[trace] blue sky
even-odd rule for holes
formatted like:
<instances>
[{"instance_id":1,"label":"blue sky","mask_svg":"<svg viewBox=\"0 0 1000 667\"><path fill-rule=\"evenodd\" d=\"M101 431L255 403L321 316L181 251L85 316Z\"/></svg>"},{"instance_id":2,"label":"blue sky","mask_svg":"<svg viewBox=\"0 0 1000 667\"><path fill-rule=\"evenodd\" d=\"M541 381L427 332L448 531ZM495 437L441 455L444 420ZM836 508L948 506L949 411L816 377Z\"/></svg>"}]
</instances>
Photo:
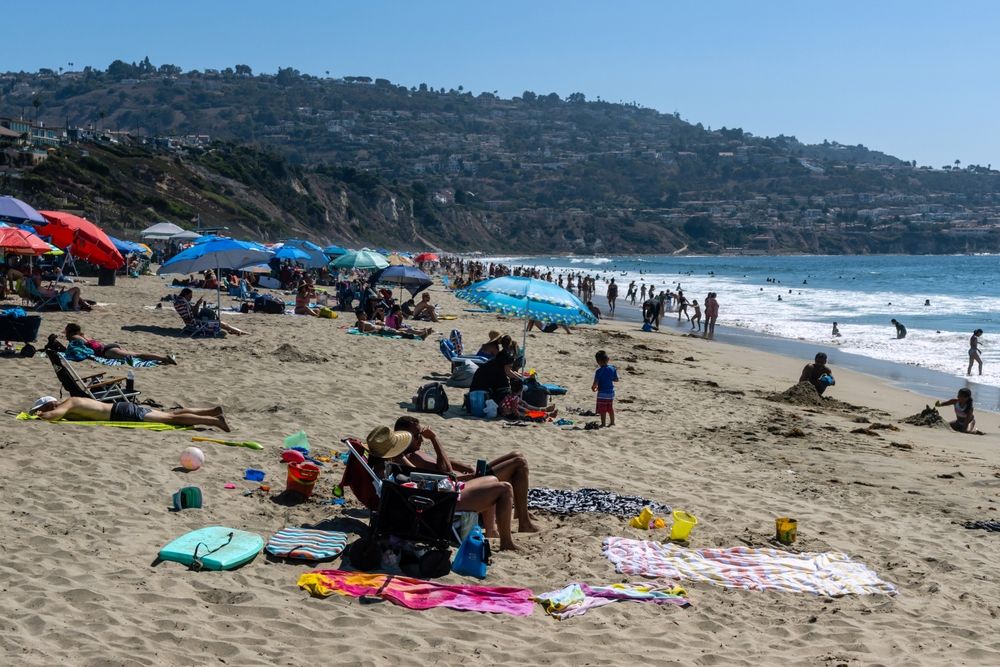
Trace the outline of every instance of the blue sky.
<instances>
[{"instance_id":1,"label":"blue sky","mask_svg":"<svg viewBox=\"0 0 1000 667\"><path fill-rule=\"evenodd\" d=\"M381 76L401 84L494 91L508 97L526 90L564 95L577 92L611 101L633 101L713 127L740 127L759 135L790 134L810 143L827 139L864 145L935 167L954 162L1000 165L1000 87L996 35L1000 33L1000 2L969 0L955 3L890 0L715 2L603 2L551 0L484 2L358 0L354 2L274 2L218 0L151 2L49 0L41 5L14 2L3 10L5 29L0 69L23 70L90 65L103 68L116 58L178 64L185 69L223 68L241 62L266 73L287 65L312 74Z\"/></svg>"}]
</instances>

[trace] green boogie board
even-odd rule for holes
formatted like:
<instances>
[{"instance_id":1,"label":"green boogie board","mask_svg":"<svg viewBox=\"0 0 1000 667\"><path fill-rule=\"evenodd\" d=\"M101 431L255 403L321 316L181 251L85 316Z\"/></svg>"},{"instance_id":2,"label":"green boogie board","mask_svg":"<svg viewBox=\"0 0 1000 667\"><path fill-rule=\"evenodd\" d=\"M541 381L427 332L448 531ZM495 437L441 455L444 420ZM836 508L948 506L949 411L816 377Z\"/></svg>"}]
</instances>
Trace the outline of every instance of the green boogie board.
<instances>
[{"instance_id":1,"label":"green boogie board","mask_svg":"<svg viewBox=\"0 0 1000 667\"><path fill-rule=\"evenodd\" d=\"M176 562L199 569L212 570L230 570L249 562L261 551L264 545L263 538L253 533L220 526L211 526L192 531L173 540L160 550L158 555L160 560Z\"/></svg>"}]
</instances>

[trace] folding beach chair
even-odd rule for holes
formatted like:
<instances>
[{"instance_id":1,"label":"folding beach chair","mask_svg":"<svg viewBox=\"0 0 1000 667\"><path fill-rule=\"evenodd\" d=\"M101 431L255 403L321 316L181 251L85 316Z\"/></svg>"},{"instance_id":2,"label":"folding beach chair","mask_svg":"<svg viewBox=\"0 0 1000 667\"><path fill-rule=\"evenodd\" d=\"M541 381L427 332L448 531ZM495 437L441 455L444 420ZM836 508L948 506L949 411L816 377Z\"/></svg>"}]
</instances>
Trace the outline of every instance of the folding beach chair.
<instances>
[{"instance_id":1,"label":"folding beach chair","mask_svg":"<svg viewBox=\"0 0 1000 667\"><path fill-rule=\"evenodd\" d=\"M456 524L456 507L458 496L456 492L407 487L394 481L395 475L419 475L423 472L387 462L387 478L381 479L371 467L363 443L354 439L344 439L349 455L339 490L350 488L357 498L371 511L368 534L351 545L348 554L351 564L359 570L367 571L379 568L383 551L391 544L403 542L426 547L419 566L423 576L439 576L447 571L451 548L461 543Z\"/></svg>"},{"instance_id":2,"label":"folding beach chair","mask_svg":"<svg viewBox=\"0 0 1000 667\"><path fill-rule=\"evenodd\" d=\"M109 403L124 401L137 402L140 391L128 391L126 386L127 378L123 377L104 379L105 373L101 373L85 376L81 376L76 372L71 363L62 357L56 350L46 349L45 352L63 389L71 396L88 398Z\"/></svg>"},{"instance_id":3,"label":"folding beach chair","mask_svg":"<svg viewBox=\"0 0 1000 667\"><path fill-rule=\"evenodd\" d=\"M57 293L52 296L46 296L40 292L38 287L32 278L24 277L22 285L23 293L21 298L25 298L32 303L32 307L37 311L52 310L65 310L63 303L60 299L60 293Z\"/></svg>"},{"instance_id":4,"label":"folding beach chair","mask_svg":"<svg viewBox=\"0 0 1000 667\"><path fill-rule=\"evenodd\" d=\"M213 337L222 335L221 328L221 324L219 320L204 320L196 318L190 307L190 305L185 299L175 298L173 304L176 311L181 318L185 325L181 333L192 337L205 336L211 336Z\"/></svg>"}]
</instances>

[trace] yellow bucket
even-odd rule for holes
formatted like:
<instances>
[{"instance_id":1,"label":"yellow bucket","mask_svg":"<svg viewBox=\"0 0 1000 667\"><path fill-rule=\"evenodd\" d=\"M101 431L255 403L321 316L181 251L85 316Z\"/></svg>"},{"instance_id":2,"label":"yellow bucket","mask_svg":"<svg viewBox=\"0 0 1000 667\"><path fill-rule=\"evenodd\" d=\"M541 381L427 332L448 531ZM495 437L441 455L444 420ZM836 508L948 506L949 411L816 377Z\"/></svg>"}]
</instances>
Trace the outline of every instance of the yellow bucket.
<instances>
[{"instance_id":1,"label":"yellow bucket","mask_svg":"<svg viewBox=\"0 0 1000 667\"><path fill-rule=\"evenodd\" d=\"M782 544L789 545L795 542L797 537L797 520L792 518L784 517L775 518L776 530L776 540Z\"/></svg>"},{"instance_id":2,"label":"yellow bucket","mask_svg":"<svg viewBox=\"0 0 1000 667\"><path fill-rule=\"evenodd\" d=\"M672 514L673 518L673 524L671 528L670 539L676 541L687 541L692 530L698 523L697 517L683 510L674 510Z\"/></svg>"}]
</instances>

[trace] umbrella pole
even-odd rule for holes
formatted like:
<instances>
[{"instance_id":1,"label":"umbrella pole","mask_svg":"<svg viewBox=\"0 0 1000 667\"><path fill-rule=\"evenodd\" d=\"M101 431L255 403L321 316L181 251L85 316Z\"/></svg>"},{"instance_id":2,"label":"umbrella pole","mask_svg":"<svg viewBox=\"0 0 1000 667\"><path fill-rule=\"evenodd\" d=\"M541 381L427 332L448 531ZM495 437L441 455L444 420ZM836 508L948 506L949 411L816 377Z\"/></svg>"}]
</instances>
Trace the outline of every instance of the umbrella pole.
<instances>
[{"instance_id":1,"label":"umbrella pole","mask_svg":"<svg viewBox=\"0 0 1000 667\"><path fill-rule=\"evenodd\" d=\"M221 326L221 270L220 261L217 254L217 270L216 274L217 288L217 308L216 312L217 318Z\"/></svg>"}]
</instances>

